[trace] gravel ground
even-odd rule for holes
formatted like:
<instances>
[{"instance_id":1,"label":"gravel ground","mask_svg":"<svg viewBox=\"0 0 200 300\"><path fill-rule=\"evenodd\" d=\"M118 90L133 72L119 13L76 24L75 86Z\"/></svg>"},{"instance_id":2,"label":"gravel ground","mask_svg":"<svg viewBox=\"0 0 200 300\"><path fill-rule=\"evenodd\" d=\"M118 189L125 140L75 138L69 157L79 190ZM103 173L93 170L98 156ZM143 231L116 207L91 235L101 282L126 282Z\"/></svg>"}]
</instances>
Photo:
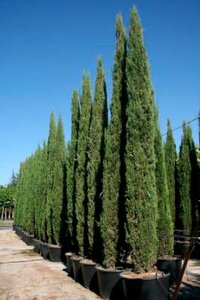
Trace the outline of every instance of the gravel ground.
<instances>
[{"instance_id":1,"label":"gravel ground","mask_svg":"<svg viewBox=\"0 0 200 300\"><path fill-rule=\"evenodd\" d=\"M32 247L27 245L19 239L17 235L11 230L13 229L0 228L0 300L94 300L101 299L97 295L86 289L69 277L67 273L64 271L65 267L62 263L54 263L44 259L38 254L34 252Z\"/></svg>"}]
</instances>

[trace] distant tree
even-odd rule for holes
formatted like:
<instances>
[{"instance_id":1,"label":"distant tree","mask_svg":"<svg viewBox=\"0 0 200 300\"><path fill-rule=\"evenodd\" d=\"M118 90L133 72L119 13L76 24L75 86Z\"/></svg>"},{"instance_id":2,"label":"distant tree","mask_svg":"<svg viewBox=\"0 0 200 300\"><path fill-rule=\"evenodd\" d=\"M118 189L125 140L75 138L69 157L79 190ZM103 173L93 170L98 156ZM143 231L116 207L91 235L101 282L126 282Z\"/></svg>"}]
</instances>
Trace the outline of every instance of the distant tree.
<instances>
[{"instance_id":1,"label":"distant tree","mask_svg":"<svg viewBox=\"0 0 200 300\"><path fill-rule=\"evenodd\" d=\"M76 233L75 210L75 187L76 185L75 180L75 176L77 165L77 146L78 140L79 120L80 116L79 97L78 93L76 90L73 92L72 99L72 103L71 132L71 140L69 144L68 143L67 164L67 233L69 248L71 251L71 245L70 245L72 242L72 249L73 249L76 243Z\"/></svg>"},{"instance_id":2,"label":"distant tree","mask_svg":"<svg viewBox=\"0 0 200 300\"><path fill-rule=\"evenodd\" d=\"M76 169L76 173L75 177L76 183L75 192L76 190L76 201L75 205L77 222L77 237L79 252L82 256L84 254L85 232L85 225L87 224L86 217L86 210L85 212L86 207L85 203L87 200L87 186L86 173L86 169L88 158L88 145L89 129L91 117L91 86L90 79L88 75L83 76L82 88L81 103L80 118L78 138L77 155L78 164Z\"/></svg>"},{"instance_id":3,"label":"distant tree","mask_svg":"<svg viewBox=\"0 0 200 300\"><path fill-rule=\"evenodd\" d=\"M157 200L155 170L155 154L154 150L155 134L155 107L154 98L150 76L148 60L143 41L142 30L136 8L131 10L131 16L129 33L128 50L126 66L127 90L128 97L127 110L127 138L125 159L126 167L126 180L127 184L126 203L127 220L126 229L126 239L130 250L129 257L130 262L134 264L136 270L148 270L152 268L157 256Z\"/></svg>"},{"instance_id":4,"label":"distant tree","mask_svg":"<svg viewBox=\"0 0 200 300\"><path fill-rule=\"evenodd\" d=\"M175 207L176 187L175 177L176 171L176 146L174 140L170 122L169 118L167 121L167 136L165 146L165 160L167 176L167 181L169 193L170 206L171 210L172 220L175 225Z\"/></svg>"},{"instance_id":5,"label":"distant tree","mask_svg":"<svg viewBox=\"0 0 200 300\"><path fill-rule=\"evenodd\" d=\"M101 204L102 183L103 163L105 143L104 138L105 129L107 126L107 99L105 78L102 60L100 57L98 61L94 100L92 110L92 114L90 126L88 146L89 151L87 169L87 179L88 213L87 217L88 235L88 255L92 255L95 247L95 252L97 252L99 248L99 242L97 246L97 241L94 240L94 236L98 227L98 223L100 222ZM96 238L99 239L99 236Z\"/></svg>"},{"instance_id":6,"label":"distant tree","mask_svg":"<svg viewBox=\"0 0 200 300\"><path fill-rule=\"evenodd\" d=\"M117 247L120 233L119 226L120 221L119 219L118 212L120 204L119 203L124 201L124 194L121 189L122 185L125 189L124 178L125 178L124 161L125 137L125 128L126 118L125 114L126 104L125 74L126 50L126 36L121 16L117 16L116 23L116 35L117 43L115 53L113 75L113 93L111 103L111 119L109 127L107 130L106 139L106 146L103 173L103 208L101 224L101 230L103 239L104 261L104 265L107 267L114 267L117 260ZM121 218L123 219L122 208L120 210Z\"/></svg>"},{"instance_id":7,"label":"distant tree","mask_svg":"<svg viewBox=\"0 0 200 300\"><path fill-rule=\"evenodd\" d=\"M158 203L158 222L157 226L158 242L159 240L158 247L158 257L161 257L169 255L173 255L173 248L174 244L173 235L174 229L173 231L173 226L169 196L169 193L167 183L167 178L165 162L165 156L161 133L160 130L158 120L158 114L157 112L156 123L155 148L156 162L156 183Z\"/></svg>"}]
</instances>

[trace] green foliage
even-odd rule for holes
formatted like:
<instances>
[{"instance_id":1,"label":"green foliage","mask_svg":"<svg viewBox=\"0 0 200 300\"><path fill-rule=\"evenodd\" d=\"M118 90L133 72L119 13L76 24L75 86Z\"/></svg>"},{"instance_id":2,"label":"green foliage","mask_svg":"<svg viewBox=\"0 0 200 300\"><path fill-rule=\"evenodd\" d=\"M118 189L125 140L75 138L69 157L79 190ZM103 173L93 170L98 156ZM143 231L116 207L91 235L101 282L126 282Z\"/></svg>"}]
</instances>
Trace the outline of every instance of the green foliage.
<instances>
[{"instance_id":1,"label":"green foliage","mask_svg":"<svg viewBox=\"0 0 200 300\"><path fill-rule=\"evenodd\" d=\"M167 136L165 146L165 160L167 176L167 181L169 193L169 198L171 211L172 219L172 220L175 225L175 216L176 214L175 209L176 189L175 184L176 164L176 146L174 140L170 122L169 118L167 121Z\"/></svg>"},{"instance_id":2,"label":"green foliage","mask_svg":"<svg viewBox=\"0 0 200 300\"><path fill-rule=\"evenodd\" d=\"M120 186L122 181L125 176L122 166L124 158L123 159L124 152L122 148L125 144L123 138L125 135L125 131L123 126L125 122L126 93L125 92L125 71L126 49L126 37L122 19L121 16L117 16L116 23L116 34L117 42L114 61L113 78L113 93L111 103L111 119L109 127L106 134L106 143L105 158L103 168L103 208L101 224L101 231L103 239L104 261L104 265L107 267L114 267L117 259L117 246L119 235L119 219L118 215L119 203L122 199L123 195L120 195Z\"/></svg>"},{"instance_id":3,"label":"green foliage","mask_svg":"<svg viewBox=\"0 0 200 300\"><path fill-rule=\"evenodd\" d=\"M70 241L72 238L72 242L74 245L76 239L75 232L75 208L74 210L75 204L75 176L77 165L77 144L78 140L79 120L80 115L79 100L79 96L77 91L74 91L72 98L72 107L71 128L71 140L68 146L67 161L67 225L68 235L70 236L69 239Z\"/></svg>"},{"instance_id":4,"label":"green foliage","mask_svg":"<svg viewBox=\"0 0 200 300\"><path fill-rule=\"evenodd\" d=\"M65 143L64 138L63 127L61 118L59 118L57 127L56 126L53 113L51 116L49 137L47 147L47 171L48 169L47 178L48 182L47 191L47 228L48 242L58 244L60 243L61 215L63 202L64 192L64 177L66 158Z\"/></svg>"},{"instance_id":5,"label":"green foliage","mask_svg":"<svg viewBox=\"0 0 200 300\"><path fill-rule=\"evenodd\" d=\"M55 118L53 113L51 113L50 120L49 133L47 147L47 198L46 209L47 229L48 243L53 243L54 241L52 223L54 222L53 219L53 212L54 206L53 208L54 202L54 172L56 157L56 141L57 129L55 121Z\"/></svg>"},{"instance_id":6,"label":"green foliage","mask_svg":"<svg viewBox=\"0 0 200 300\"><path fill-rule=\"evenodd\" d=\"M90 126L88 147L89 151L87 169L87 185L88 189L87 191L88 203L87 207L88 207L87 221L88 231L89 253L91 254L95 245L94 244L94 239L95 229L96 223L99 223L100 212L97 208L101 207L101 203L102 182L102 178L104 151L104 133L107 126L107 99L105 78L102 61L100 58L98 61L94 100L92 110L92 116Z\"/></svg>"},{"instance_id":7,"label":"green foliage","mask_svg":"<svg viewBox=\"0 0 200 300\"><path fill-rule=\"evenodd\" d=\"M75 205L77 222L77 238L79 251L82 256L84 253L85 231L84 233L86 222L86 206L84 205L87 199L87 188L86 173L86 169L88 158L88 143L89 129L91 117L91 87L90 80L88 75L84 75L83 78L82 88L81 103L80 118L78 138L77 155L77 159L78 163L75 176L76 184L76 201Z\"/></svg>"},{"instance_id":8,"label":"green foliage","mask_svg":"<svg viewBox=\"0 0 200 300\"><path fill-rule=\"evenodd\" d=\"M173 237L173 225L172 220L171 211L168 188L167 183L167 179L165 163L165 158L164 149L162 141L162 138L158 122L158 118L156 118L156 129L155 144L156 166L155 175L156 173L156 183L158 203L158 218L157 231L159 243L158 244L158 257L163 257L169 255L173 255L173 246L174 242Z\"/></svg>"},{"instance_id":9,"label":"green foliage","mask_svg":"<svg viewBox=\"0 0 200 300\"><path fill-rule=\"evenodd\" d=\"M186 230L185 231L189 234L191 231L192 222L191 213L191 197L190 199L191 191L191 175L192 169L191 171L190 152L189 154L190 149L191 133L190 129L184 122L183 127L183 135L180 148L178 167L178 177L179 187L180 203L178 209L178 214L180 229Z\"/></svg>"},{"instance_id":10,"label":"green foliage","mask_svg":"<svg viewBox=\"0 0 200 300\"><path fill-rule=\"evenodd\" d=\"M126 207L127 218L126 231L126 238L130 251L129 259L135 265L135 269L140 270L150 270L156 260L157 254L157 202L155 172L155 155L154 151L155 133L155 106L154 99L150 77L148 61L146 52L144 46L142 34L142 30L136 9L131 10L131 16L129 33L128 52L126 66L127 88L128 99L127 108L127 139L125 159L126 167L126 180L127 184Z\"/></svg>"},{"instance_id":11,"label":"green foliage","mask_svg":"<svg viewBox=\"0 0 200 300\"><path fill-rule=\"evenodd\" d=\"M16 195L16 206L15 223L24 229L32 233L37 237L45 241L58 244L60 243L60 234L63 216L61 216L65 189L64 188L64 177L66 158L63 128L61 118L58 121L58 127L56 125L53 113L51 113L50 128L48 144L44 144L42 149L40 145L33 155L29 157L26 161L21 164L20 169Z\"/></svg>"}]
</instances>

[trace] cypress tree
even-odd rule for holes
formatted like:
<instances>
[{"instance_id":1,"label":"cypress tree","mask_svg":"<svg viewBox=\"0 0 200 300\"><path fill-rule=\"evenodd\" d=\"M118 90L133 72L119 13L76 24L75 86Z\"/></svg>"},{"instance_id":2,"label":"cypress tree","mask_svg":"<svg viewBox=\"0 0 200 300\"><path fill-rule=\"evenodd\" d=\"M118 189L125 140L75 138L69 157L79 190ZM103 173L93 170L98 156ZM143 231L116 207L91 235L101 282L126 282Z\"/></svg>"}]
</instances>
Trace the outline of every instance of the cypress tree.
<instances>
[{"instance_id":1,"label":"cypress tree","mask_svg":"<svg viewBox=\"0 0 200 300\"><path fill-rule=\"evenodd\" d=\"M103 208L101 224L101 230L103 239L104 259L104 265L107 267L114 267L117 259L117 246L119 235L119 216L118 218L119 201L122 201L123 193L120 193L120 188L125 177L124 168L124 151L125 143L124 139L125 135L125 111L126 103L125 80L126 43L126 36L121 16L117 16L116 23L116 37L117 41L114 60L113 77L113 93L111 103L111 120L106 136L106 146L103 173ZM120 209L121 217L122 219L122 209Z\"/></svg>"},{"instance_id":2,"label":"cypress tree","mask_svg":"<svg viewBox=\"0 0 200 300\"><path fill-rule=\"evenodd\" d=\"M191 190L191 173L190 152L189 154L190 147L189 143L190 137L189 129L187 125L183 122L183 134L181 142L179 157L178 168L178 177L179 189L180 201L178 209L178 214L180 229L181 229L185 230L188 235L191 231L192 220L191 215L191 200L190 196Z\"/></svg>"},{"instance_id":3,"label":"cypress tree","mask_svg":"<svg viewBox=\"0 0 200 300\"><path fill-rule=\"evenodd\" d=\"M41 240L46 241L47 239L47 223L46 208L47 202L46 204L47 198L47 144L45 141L43 144L43 147L40 159L40 189L39 193L40 205L40 220L39 224L40 228L39 230L40 236L39 236Z\"/></svg>"},{"instance_id":4,"label":"cypress tree","mask_svg":"<svg viewBox=\"0 0 200 300\"><path fill-rule=\"evenodd\" d=\"M161 257L173 254L173 243L174 245L173 236L173 226L171 213L171 209L169 199L169 195L167 183L167 179L165 163L165 157L161 134L158 121L158 116L156 119L156 129L155 144L156 166L155 175L156 173L156 183L158 203L158 223L157 227L158 241L159 241L158 246L158 257Z\"/></svg>"},{"instance_id":5,"label":"cypress tree","mask_svg":"<svg viewBox=\"0 0 200 300\"><path fill-rule=\"evenodd\" d=\"M65 175L66 157L65 142L63 128L62 120L59 116L58 122L56 136L54 164L53 175L53 184L52 193L53 199L52 224L53 234L54 243L59 244L61 241L62 234L61 232L63 224L62 222L63 222L62 218L64 218L63 213L62 215L63 202L65 198L65 187L64 189Z\"/></svg>"},{"instance_id":6,"label":"cypress tree","mask_svg":"<svg viewBox=\"0 0 200 300\"><path fill-rule=\"evenodd\" d=\"M68 243L71 244L72 242L73 246L73 248L76 243L76 233L75 210L75 176L77 165L77 145L78 139L79 121L80 113L79 100L79 96L77 91L76 90L73 92L72 99L72 106L71 129L71 140L68 146L67 165L67 231ZM69 245L69 249L70 249L70 245Z\"/></svg>"},{"instance_id":7,"label":"cypress tree","mask_svg":"<svg viewBox=\"0 0 200 300\"><path fill-rule=\"evenodd\" d=\"M82 256L84 253L85 236L86 216L86 211L87 191L86 169L88 158L88 142L89 130L91 115L91 87L90 80L88 74L83 76L82 88L81 103L80 118L78 138L77 153L77 157L78 163L75 176L76 184L76 201L75 205L77 222L77 240L78 244L79 252Z\"/></svg>"},{"instance_id":8,"label":"cypress tree","mask_svg":"<svg viewBox=\"0 0 200 300\"><path fill-rule=\"evenodd\" d=\"M176 213L175 210L176 190L175 173L176 175L176 146L174 140L170 122L169 118L167 121L167 136L165 146L165 160L167 176L167 181L169 193L169 198L171 211L172 219L172 220L175 225L175 217Z\"/></svg>"},{"instance_id":9,"label":"cypress tree","mask_svg":"<svg viewBox=\"0 0 200 300\"><path fill-rule=\"evenodd\" d=\"M47 238L49 243L53 243L55 242L52 224L53 223L53 219L54 199L54 192L53 188L54 184L54 173L56 154L55 155L57 129L55 121L54 113L52 111L50 118L49 133L47 145L47 193L46 210L47 230Z\"/></svg>"},{"instance_id":10,"label":"cypress tree","mask_svg":"<svg viewBox=\"0 0 200 300\"><path fill-rule=\"evenodd\" d=\"M190 127L188 127L188 136L189 152L189 156L191 168L191 187L190 191L191 203L191 209L192 217L191 215L192 221L192 229L194 230L196 226L198 219L198 198L199 200L198 191L198 187L199 189L198 182L198 164L196 148L192 135L192 131Z\"/></svg>"},{"instance_id":11,"label":"cypress tree","mask_svg":"<svg viewBox=\"0 0 200 300\"><path fill-rule=\"evenodd\" d=\"M126 65L127 91L128 98L127 109L127 138L125 159L126 167L126 180L127 184L126 201L127 224L126 225L126 238L130 253L129 254L130 262L134 264L136 270L149 270L153 265L156 260L157 254L157 201L155 171L155 155L154 151L155 133L155 106L148 61L143 41L142 30L136 9L132 9L131 16L129 33L128 50Z\"/></svg>"},{"instance_id":12,"label":"cypress tree","mask_svg":"<svg viewBox=\"0 0 200 300\"><path fill-rule=\"evenodd\" d=\"M97 234L97 228L96 224L98 224L101 211L101 203L102 181L103 162L104 154L104 135L108 120L107 119L107 99L105 78L102 60L103 59L99 58L98 63L97 69L97 73L95 85L95 91L94 100L92 108L92 114L90 126L89 137L89 142L88 146L89 150L89 155L87 167L87 181L88 211L87 219L88 233L88 237L89 255L91 255L94 250L94 247L97 246L94 242L94 234Z\"/></svg>"}]
</instances>

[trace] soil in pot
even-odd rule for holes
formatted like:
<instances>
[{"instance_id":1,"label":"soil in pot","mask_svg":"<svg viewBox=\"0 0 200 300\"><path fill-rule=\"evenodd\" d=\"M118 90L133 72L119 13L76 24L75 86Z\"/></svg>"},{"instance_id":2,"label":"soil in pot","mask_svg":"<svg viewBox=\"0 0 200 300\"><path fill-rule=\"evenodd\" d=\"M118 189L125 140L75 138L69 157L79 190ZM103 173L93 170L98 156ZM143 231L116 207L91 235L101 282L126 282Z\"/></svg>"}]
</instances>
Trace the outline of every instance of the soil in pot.
<instances>
[{"instance_id":1,"label":"soil in pot","mask_svg":"<svg viewBox=\"0 0 200 300\"><path fill-rule=\"evenodd\" d=\"M50 261L55 262L60 262L61 260L61 247L57 245L48 244L49 252L49 257Z\"/></svg>"},{"instance_id":2,"label":"soil in pot","mask_svg":"<svg viewBox=\"0 0 200 300\"><path fill-rule=\"evenodd\" d=\"M90 289L93 291L98 293L98 284L97 277L96 266L96 262L95 264L92 260L86 259L84 259L80 262L82 271L83 279L83 283L85 288Z\"/></svg>"},{"instance_id":3,"label":"soil in pot","mask_svg":"<svg viewBox=\"0 0 200 300\"><path fill-rule=\"evenodd\" d=\"M72 267L73 269L73 273L75 281L80 283L83 284L83 280L81 266L80 261L83 260L83 257L75 256L71 256Z\"/></svg>"},{"instance_id":4,"label":"soil in pot","mask_svg":"<svg viewBox=\"0 0 200 300\"><path fill-rule=\"evenodd\" d=\"M161 272L156 273L154 272L147 273L141 274L136 274L129 272L123 272L122 274L121 272L121 277L124 293L125 299L127 300L131 300L135 299L140 300L168 300L169 298L169 278L170 274L165 274Z\"/></svg>"},{"instance_id":5,"label":"soil in pot","mask_svg":"<svg viewBox=\"0 0 200 300\"><path fill-rule=\"evenodd\" d=\"M178 257L173 256L175 257L171 257L161 258L157 260L156 266L158 269L166 274L170 273L169 284L170 287L176 283L179 277L181 269L182 263L182 258L177 256Z\"/></svg>"},{"instance_id":6,"label":"soil in pot","mask_svg":"<svg viewBox=\"0 0 200 300\"><path fill-rule=\"evenodd\" d=\"M104 299L122 299L122 298L119 293L117 298L116 297L116 290L119 290L118 293L120 290L120 272L121 274L122 270L114 269L105 269L101 267L96 267L97 273L98 282L99 286L99 292L100 296Z\"/></svg>"}]
</instances>

